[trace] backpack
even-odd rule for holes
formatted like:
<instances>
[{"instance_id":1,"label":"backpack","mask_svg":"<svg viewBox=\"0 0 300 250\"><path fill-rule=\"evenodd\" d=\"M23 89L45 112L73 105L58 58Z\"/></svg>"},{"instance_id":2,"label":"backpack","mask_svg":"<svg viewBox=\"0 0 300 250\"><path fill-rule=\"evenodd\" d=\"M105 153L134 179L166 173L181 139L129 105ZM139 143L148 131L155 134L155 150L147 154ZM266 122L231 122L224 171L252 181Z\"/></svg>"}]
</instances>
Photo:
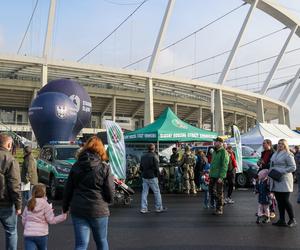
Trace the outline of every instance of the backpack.
<instances>
[{"instance_id":1,"label":"backpack","mask_svg":"<svg viewBox=\"0 0 300 250\"><path fill-rule=\"evenodd\" d=\"M3 200L5 197L5 191L6 185L5 178L4 174L0 171L0 200Z\"/></svg>"}]
</instances>

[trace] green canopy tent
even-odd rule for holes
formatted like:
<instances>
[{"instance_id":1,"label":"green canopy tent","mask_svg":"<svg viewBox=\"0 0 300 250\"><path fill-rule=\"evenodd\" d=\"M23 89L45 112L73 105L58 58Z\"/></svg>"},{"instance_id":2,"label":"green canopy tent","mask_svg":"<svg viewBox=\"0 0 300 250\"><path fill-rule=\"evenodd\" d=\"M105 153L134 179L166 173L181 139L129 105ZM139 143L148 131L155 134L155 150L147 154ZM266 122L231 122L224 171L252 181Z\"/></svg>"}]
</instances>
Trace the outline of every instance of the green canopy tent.
<instances>
[{"instance_id":1,"label":"green canopy tent","mask_svg":"<svg viewBox=\"0 0 300 250\"><path fill-rule=\"evenodd\" d=\"M213 141L217 137L217 133L198 128L191 125L181 120L174 114L172 110L168 106L155 122L152 123L143 128L130 132L126 133L124 137L126 142L180 142L209 141Z\"/></svg>"}]
</instances>

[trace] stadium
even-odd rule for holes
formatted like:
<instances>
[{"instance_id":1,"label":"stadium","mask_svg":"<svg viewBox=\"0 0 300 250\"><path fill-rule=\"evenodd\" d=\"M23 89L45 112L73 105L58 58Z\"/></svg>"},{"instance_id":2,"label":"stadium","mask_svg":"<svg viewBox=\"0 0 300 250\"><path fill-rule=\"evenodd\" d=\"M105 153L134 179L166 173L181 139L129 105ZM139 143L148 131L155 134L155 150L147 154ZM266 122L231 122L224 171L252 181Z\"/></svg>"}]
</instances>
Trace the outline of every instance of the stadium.
<instances>
[{"instance_id":1,"label":"stadium","mask_svg":"<svg viewBox=\"0 0 300 250\"><path fill-rule=\"evenodd\" d=\"M300 36L300 21L291 12L272 0L249 0L241 1L241 8L245 8L246 14L239 24L239 29L231 48L226 54L223 66L217 75L217 81L208 81L195 77L183 77L165 73L159 73L156 69L162 52L164 40L175 2L171 0L167 2L163 17L145 70L138 70L127 67L113 67L96 64L90 64L79 61L69 61L52 58L48 55L52 46L54 22L56 14L56 0L50 0L48 18L43 47L43 52L41 56L0 53L0 107L1 131L13 130L29 138L32 136L31 128L28 120L28 108L35 97L40 88L50 81L61 78L68 78L77 81L87 90L92 99L92 118L89 128L85 128L84 132L95 132L101 129L103 120L110 119L118 122L124 129L131 130L141 127L150 123L168 106L184 121L202 128L214 130L221 134L229 133L232 124L237 124L242 132L246 132L258 122L276 122L290 126L290 110L298 96L300 85L296 84L299 78L300 72L299 66L294 66L295 72L288 79L273 77L284 68L280 64L285 56L293 51L287 49L291 39ZM249 90L226 84L230 71L234 70L233 63L243 45L243 39L252 16L258 10L264 13L279 23L285 33L284 40L279 53L272 57L272 63L266 73L266 77L258 89ZM277 98L268 96L267 91L277 89L279 93Z\"/></svg>"}]
</instances>

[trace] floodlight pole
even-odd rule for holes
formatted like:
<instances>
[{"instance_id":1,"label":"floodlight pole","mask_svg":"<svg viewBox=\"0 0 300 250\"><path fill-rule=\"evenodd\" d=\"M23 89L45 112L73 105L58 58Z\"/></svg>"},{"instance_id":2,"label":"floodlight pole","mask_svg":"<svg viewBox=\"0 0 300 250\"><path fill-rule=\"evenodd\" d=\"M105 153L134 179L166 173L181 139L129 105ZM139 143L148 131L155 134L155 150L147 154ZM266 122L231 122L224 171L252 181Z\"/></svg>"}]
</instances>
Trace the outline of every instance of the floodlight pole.
<instances>
[{"instance_id":1,"label":"floodlight pole","mask_svg":"<svg viewBox=\"0 0 300 250\"><path fill-rule=\"evenodd\" d=\"M254 0L251 4L251 6L249 10L237 37L234 44L232 49L228 57L224 67L219 78L218 83L222 85L225 83L233 61L235 57L241 41L245 32L252 15L254 11L259 0ZM215 102L214 117L216 130L219 134L223 135L225 131L224 118L223 101L222 90L218 88L215 92Z\"/></svg>"},{"instance_id":2,"label":"floodlight pole","mask_svg":"<svg viewBox=\"0 0 300 250\"><path fill-rule=\"evenodd\" d=\"M161 25L159 33L157 37L156 41L147 71L150 73L153 73L157 64L157 61L159 54L161 46L169 21L175 2L175 0L169 0L167 6ZM147 80L146 84L145 85L145 98L144 119L144 125L148 125L154 121L153 95L153 83L151 75Z\"/></svg>"},{"instance_id":3,"label":"floodlight pole","mask_svg":"<svg viewBox=\"0 0 300 250\"><path fill-rule=\"evenodd\" d=\"M47 67L48 60L48 56L50 51L52 40L54 23L55 19L56 4L56 0L51 0L49 9L48 20L47 29L44 43L43 56L45 62L42 66L42 86L46 85L48 80L48 65Z\"/></svg>"}]
</instances>

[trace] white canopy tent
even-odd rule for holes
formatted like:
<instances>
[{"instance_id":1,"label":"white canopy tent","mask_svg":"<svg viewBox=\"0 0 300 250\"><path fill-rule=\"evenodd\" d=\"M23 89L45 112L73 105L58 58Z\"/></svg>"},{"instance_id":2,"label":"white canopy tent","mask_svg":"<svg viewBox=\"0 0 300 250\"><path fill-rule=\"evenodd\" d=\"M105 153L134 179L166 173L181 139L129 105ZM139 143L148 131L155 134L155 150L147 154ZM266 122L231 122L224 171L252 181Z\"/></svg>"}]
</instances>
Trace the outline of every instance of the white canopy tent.
<instances>
[{"instance_id":1,"label":"white canopy tent","mask_svg":"<svg viewBox=\"0 0 300 250\"><path fill-rule=\"evenodd\" d=\"M286 139L289 145L300 145L300 134L297 133L293 131L286 125L276 124L258 123L253 129L246 133L242 135L241 136L241 143L244 145L261 145L263 141L263 140L267 139L271 140L273 144L277 144L279 139Z\"/></svg>"}]
</instances>

